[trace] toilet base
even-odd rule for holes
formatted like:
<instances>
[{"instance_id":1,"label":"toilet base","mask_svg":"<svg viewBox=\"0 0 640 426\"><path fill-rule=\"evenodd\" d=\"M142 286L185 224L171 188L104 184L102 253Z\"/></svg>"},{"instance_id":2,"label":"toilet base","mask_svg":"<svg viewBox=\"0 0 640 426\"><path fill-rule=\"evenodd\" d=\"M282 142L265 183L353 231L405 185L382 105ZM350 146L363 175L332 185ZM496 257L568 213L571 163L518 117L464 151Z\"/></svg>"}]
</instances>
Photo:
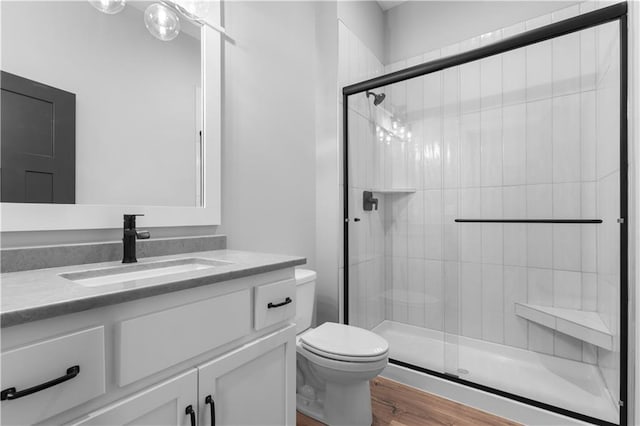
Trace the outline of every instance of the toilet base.
<instances>
[{"instance_id":1,"label":"toilet base","mask_svg":"<svg viewBox=\"0 0 640 426\"><path fill-rule=\"evenodd\" d=\"M298 411L305 415L330 426L370 426L372 423L372 414L369 381L365 381L350 385L326 383L326 393L316 400L309 399L302 395L296 394L296 407Z\"/></svg>"},{"instance_id":2,"label":"toilet base","mask_svg":"<svg viewBox=\"0 0 640 426\"><path fill-rule=\"evenodd\" d=\"M351 384L339 384L327 382L326 387L325 411L326 423L330 425L369 426L372 424L372 415L370 389L369 381L365 380Z\"/></svg>"},{"instance_id":3,"label":"toilet base","mask_svg":"<svg viewBox=\"0 0 640 426\"><path fill-rule=\"evenodd\" d=\"M324 408L321 404L316 401L310 400L298 394L296 396L296 410L301 413L313 419L326 424L327 422L324 416Z\"/></svg>"}]
</instances>

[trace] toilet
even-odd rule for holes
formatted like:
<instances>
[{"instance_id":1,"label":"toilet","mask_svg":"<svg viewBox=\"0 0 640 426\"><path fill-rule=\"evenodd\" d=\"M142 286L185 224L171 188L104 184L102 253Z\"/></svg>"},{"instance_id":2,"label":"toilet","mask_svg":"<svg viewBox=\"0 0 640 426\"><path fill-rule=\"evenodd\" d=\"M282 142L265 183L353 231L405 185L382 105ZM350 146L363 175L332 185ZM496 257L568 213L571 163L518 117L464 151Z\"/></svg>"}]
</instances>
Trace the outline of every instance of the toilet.
<instances>
[{"instance_id":1,"label":"toilet","mask_svg":"<svg viewBox=\"0 0 640 426\"><path fill-rule=\"evenodd\" d=\"M297 268L295 275L296 283L297 367L296 388L297 410L304 414L328 425L345 426L368 426L372 424L372 418L369 380L377 376L387 366L389 346L385 339L370 331L349 325L328 322L311 329L315 296L316 272Z\"/></svg>"}]
</instances>

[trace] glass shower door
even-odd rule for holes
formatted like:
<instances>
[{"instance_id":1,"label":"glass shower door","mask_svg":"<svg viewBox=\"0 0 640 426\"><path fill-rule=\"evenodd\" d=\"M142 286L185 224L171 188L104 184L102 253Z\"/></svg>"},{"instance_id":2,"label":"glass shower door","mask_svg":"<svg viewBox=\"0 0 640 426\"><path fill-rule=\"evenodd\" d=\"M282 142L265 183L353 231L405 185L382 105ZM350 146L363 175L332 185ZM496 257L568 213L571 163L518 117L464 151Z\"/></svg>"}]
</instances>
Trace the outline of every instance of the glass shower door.
<instances>
[{"instance_id":1,"label":"glass shower door","mask_svg":"<svg viewBox=\"0 0 640 426\"><path fill-rule=\"evenodd\" d=\"M377 332L389 341L392 362L513 398L591 422L619 424L626 368L620 362L625 346L622 299L625 288L625 228L619 219L626 216L626 171L621 167L623 88L621 21L616 20L378 88L348 96L348 243L348 322ZM389 72L489 45L528 29L524 25L475 38L390 67Z\"/></svg>"},{"instance_id":2,"label":"glass shower door","mask_svg":"<svg viewBox=\"0 0 640 426\"><path fill-rule=\"evenodd\" d=\"M424 175L424 161L441 162L440 141L435 135L440 132L439 99L429 113L434 118L427 125L434 127L425 130L424 112L425 79L421 77L372 92L353 95L348 97L348 170L347 183L349 203L348 323L377 332L389 341L391 359L439 373L457 373L457 315L451 309L446 317L445 301L448 297L450 307L457 306L457 289L444 283L458 272L444 263L443 240L442 194L440 190L424 191L424 180L436 177ZM425 137L430 137L429 156L427 161L425 151ZM435 81L440 79L439 75L430 78Z\"/></svg>"}]
</instances>

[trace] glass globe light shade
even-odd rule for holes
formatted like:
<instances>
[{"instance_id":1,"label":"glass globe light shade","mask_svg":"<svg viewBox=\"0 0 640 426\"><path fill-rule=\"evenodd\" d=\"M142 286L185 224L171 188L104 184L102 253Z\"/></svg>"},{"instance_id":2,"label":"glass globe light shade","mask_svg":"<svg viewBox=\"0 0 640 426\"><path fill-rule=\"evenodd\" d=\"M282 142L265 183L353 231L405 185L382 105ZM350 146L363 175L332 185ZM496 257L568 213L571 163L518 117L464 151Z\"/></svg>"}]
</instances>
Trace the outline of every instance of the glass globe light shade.
<instances>
[{"instance_id":1,"label":"glass globe light shade","mask_svg":"<svg viewBox=\"0 0 640 426\"><path fill-rule=\"evenodd\" d=\"M126 0L89 0L89 3L93 6L98 10L104 13L109 14L115 14L123 10L126 4Z\"/></svg>"},{"instance_id":2,"label":"glass globe light shade","mask_svg":"<svg viewBox=\"0 0 640 426\"><path fill-rule=\"evenodd\" d=\"M177 14L169 8L159 3L155 3L147 7L144 14L144 21L147 28L153 36L163 41L169 41L175 39L178 35L180 31L180 23Z\"/></svg>"},{"instance_id":3,"label":"glass globe light shade","mask_svg":"<svg viewBox=\"0 0 640 426\"><path fill-rule=\"evenodd\" d=\"M192 20L197 20L206 18L208 14L209 8L209 1L203 0L175 0L175 4L179 7L180 12L184 14L188 18Z\"/></svg>"}]
</instances>

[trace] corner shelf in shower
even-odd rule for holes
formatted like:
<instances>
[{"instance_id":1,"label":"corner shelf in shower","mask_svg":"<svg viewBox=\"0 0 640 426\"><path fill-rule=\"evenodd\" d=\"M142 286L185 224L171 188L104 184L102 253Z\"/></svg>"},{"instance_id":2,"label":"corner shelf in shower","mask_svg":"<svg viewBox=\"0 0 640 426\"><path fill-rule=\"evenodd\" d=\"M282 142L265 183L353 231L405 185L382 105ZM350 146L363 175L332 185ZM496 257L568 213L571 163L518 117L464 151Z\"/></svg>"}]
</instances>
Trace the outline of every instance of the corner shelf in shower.
<instances>
[{"instance_id":1,"label":"corner shelf in shower","mask_svg":"<svg viewBox=\"0 0 640 426\"><path fill-rule=\"evenodd\" d=\"M389 194L413 193L417 192L416 191L416 188L373 188L369 190L374 193Z\"/></svg>"},{"instance_id":2,"label":"corner shelf in shower","mask_svg":"<svg viewBox=\"0 0 640 426\"><path fill-rule=\"evenodd\" d=\"M515 314L530 321L558 331L565 334L608 350L613 350L613 335L602 320L599 314L595 312L572 309L541 306L515 302Z\"/></svg>"}]
</instances>

